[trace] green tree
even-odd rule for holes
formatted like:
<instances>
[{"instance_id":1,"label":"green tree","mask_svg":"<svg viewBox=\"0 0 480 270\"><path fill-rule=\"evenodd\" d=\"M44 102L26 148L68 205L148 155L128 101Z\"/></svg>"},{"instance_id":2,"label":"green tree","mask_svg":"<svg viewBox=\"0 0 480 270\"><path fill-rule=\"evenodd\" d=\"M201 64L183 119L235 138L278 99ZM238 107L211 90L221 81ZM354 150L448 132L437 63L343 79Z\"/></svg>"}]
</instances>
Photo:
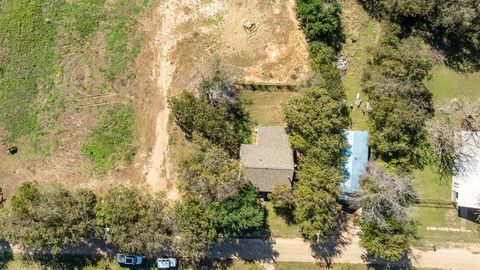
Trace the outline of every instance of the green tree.
<instances>
[{"instance_id":1,"label":"green tree","mask_svg":"<svg viewBox=\"0 0 480 270\"><path fill-rule=\"evenodd\" d=\"M335 222L340 208L337 199L340 194L339 186L343 178L343 166L345 159L344 155L347 146L344 136L344 130L350 123L347 109L326 90L321 88L306 89L303 96L292 98L284 108L285 117L290 131L290 140L294 149L299 153L299 168L297 174L298 182L294 185L295 219L299 225L304 236L308 239L314 241L323 241L332 233L336 226Z\"/></svg>"},{"instance_id":2,"label":"green tree","mask_svg":"<svg viewBox=\"0 0 480 270\"><path fill-rule=\"evenodd\" d=\"M409 0L401 1L379 0L363 0L361 1L369 12L378 17L386 19L401 26L402 30L402 35L419 35L432 44L443 51L446 56L446 63L450 66L458 70L465 71L471 71L480 69L480 60L477 56L480 52L480 45L478 38L480 34L480 30L477 26L480 19L480 7L477 1L467 0L434 0L430 1L422 0Z\"/></svg>"},{"instance_id":3,"label":"green tree","mask_svg":"<svg viewBox=\"0 0 480 270\"><path fill-rule=\"evenodd\" d=\"M323 0L297 0L297 16L302 24L307 38L311 41L318 41L323 42L331 46L338 44L342 37L341 32L340 21L341 5L335 0L327 2Z\"/></svg>"},{"instance_id":4,"label":"green tree","mask_svg":"<svg viewBox=\"0 0 480 270\"><path fill-rule=\"evenodd\" d=\"M255 233L264 226L264 209L259 205L258 198L258 189L250 185L249 185L240 190L238 194L221 202L215 207L214 220L217 232L224 237L242 237L249 233Z\"/></svg>"},{"instance_id":5,"label":"green tree","mask_svg":"<svg viewBox=\"0 0 480 270\"><path fill-rule=\"evenodd\" d=\"M105 228L105 238L107 242L115 245L125 252L148 255L152 255L161 252L168 251L169 247L171 230L170 225L171 222L166 209L165 199L163 194L157 194L153 197L148 194L143 194L136 188L130 188L122 186L117 186L110 188L96 206L98 225Z\"/></svg>"},{"instance_id":6,"label":"green tree","mask_svg":"<svg viewBox=\"0 0 480 270\"><path fill-rule=\"evenodd\" d=\"M405 256L413 241L415 233L415 228L414 223L408 223L406 224L397 222L397 221L393 219L388 221L388 229L383 228L373 223L361 223L360 242L361 246L365 249L368 256L378 259L394 262L399 260L404 256Z\"/></svg>"},{"instance_id":7,"label":"green tree","mask_svg":"<svg viewBox=\"0 0 480 270\"><path fill-rule=\"evenodd\" d=\"M284 107L285 119L290 130L290 140L294 149L302 155L306 155L310 152L318 152L316 149L320 148L328 152L324 154L325 159L318 162L329 161L326 163L339 165L342 162L343 150L346 146L343 140L343 131L350 123L347 108L340 102L331 97L327 90L320 88L312 88L306 90L302 96L292 98Z\"/></svg>"},{"instance_id":8,"label":"green tree","mask_svg":"<svg viewBox=\"0 0 480 270\"><path fill-rule=\"evenodd\" d=\"M243 117L240 120L232 119L228 111L224 108L217 108L212 106L202 98L196 97L191 92L182 92L181 96L172 98L169 102L169 105L176 124L184 131L188 139L192 138L194 133L198 134L224 149L228 151L230 155L237 156L240 144L244 142L248 136L246 121Z\"/></svg>"},{"instance_id":9,"label":"green tree","mask_svg":"<svg viewBox=\"0 0 480 270\"><path fill-rule=\"evenodd\" d=\"M90 191L81 189L71 192L56 184L49 188L41 188L37 182L24 182L12 197L11 203L10 207L6 209L5 217L1 222L4 236L10 243L23 245L35 250L48 250L54 254L59 253L65 246L78 244L83 239L87 239L93 236L96 229L94 208L96 201L96 196Z\"/></svg>"},{"instance_id":10,"label":"green tree","mask_svg":"<svg viewBox=\"0 0 480 270\"><path fill-rule=\"evenodd\" d=\"M337 199L340 194L339 185L343 179L343 175L339 169L322 165L312 158L306 158L300 165L298 172L298 181L295 185L294 193L295 207L295 219L299 226L304 237L312 241L320 242L326 239L333 232L336 227L336 222L341 206L337 203Z\"/></svg>"},{"instance_id":11,"label":"green tree","mask_svg":"<svg viewBox=\"0 0 480 270\"><path fill-rule=\"evenodd\" d=\"M228 153L204 139L200 138L195 138L193 143L182 149L178 155L178 160L180 179L178 186L180 190L188 196L206 200L210 202L219 202L227 198L234 196L246 183L241 174L239 162L229 157Z\"/></svg>"},{"instance_id":12,"label":"green tree","mask_svg":"<svg viewBox=\"0 0 480 270\"><path fill-rule=\"evenodd\" d=\"M207 249L218 240L218 235L215 227L215 213L211 203L204 200L200 200L187 197L176 205L175 210L175 221L174 230L179 237L179 243L180 251L183 255L194 259L198 259L202 257Z\"/></svg>"},{"instance_id":13,"label":"green tree","mask_svg":"<svg viewBox=\"0 0 480 270\"><path fill-rule=\"evenodd\" d=\"M369 140L373 155L391 164L408 169L422 166L418 154L420 149L425 143L425 122L433 116L434 111L432 96L422 81L429 78L430 70L432 65L429 58L429 54L422 42L415 37L400 41L395 35L396 29L392 28L393 33L387 33L381 45L377 47L364 75L364 90L368 95L372 110L369 114L369 122L371 135Z\"/></svg>"}]
</instances>

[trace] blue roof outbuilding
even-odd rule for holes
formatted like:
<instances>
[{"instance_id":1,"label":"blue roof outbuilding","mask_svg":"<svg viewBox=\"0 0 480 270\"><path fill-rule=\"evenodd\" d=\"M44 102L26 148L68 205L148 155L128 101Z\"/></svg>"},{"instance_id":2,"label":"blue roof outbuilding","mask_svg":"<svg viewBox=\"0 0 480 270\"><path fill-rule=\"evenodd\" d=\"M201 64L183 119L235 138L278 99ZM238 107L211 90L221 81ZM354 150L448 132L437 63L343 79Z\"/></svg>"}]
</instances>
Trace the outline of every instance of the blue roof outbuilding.
<instances>
[{"instance_id":1,"label":"blue roof outbuilding","mask_svg":"<svg viewBox=\"0 0 480 270\"><path fill-rule=\"evenodd\" d=\"M354 193L358 191L360 186L360 179L366 171L369 153L368 140L368 131L346 131L346 136L349 146L349 150L347 153L348 157L347 161L345 165L345 180L342 185L342 189L345 194L350 194Z\"/></svg>"}]
</instances>

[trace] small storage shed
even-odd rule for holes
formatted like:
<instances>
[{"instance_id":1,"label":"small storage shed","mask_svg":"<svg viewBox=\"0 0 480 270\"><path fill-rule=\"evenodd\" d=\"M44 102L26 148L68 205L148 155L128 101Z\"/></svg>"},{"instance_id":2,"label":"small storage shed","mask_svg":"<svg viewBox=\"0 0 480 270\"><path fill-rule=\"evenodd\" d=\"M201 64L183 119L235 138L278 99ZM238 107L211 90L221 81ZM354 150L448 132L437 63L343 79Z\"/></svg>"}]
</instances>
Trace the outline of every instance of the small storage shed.
<instances>
[{"instance_id":1,"label":"small storage shed","mask_svg":"<svg viewBox=\"0 0 480 270\"><path fill-rule=\"evenodd\" d=\"M346 138L348 142L349 146L349 150L347 152L347 156L348 158L344 168L345 170L345 180L342 185L343 192L347 195L352 194L358 191L360 187L360 179L366 171L369 156L368 137L368 131L352 131L348 130L346 133Z\"/></svg>"},{"instance_id":2,"label":"small storage shed","mask_svg":"<svg viewBox=\"0 0 480 270\"><path fill-rule=\"evenodd\" d=\"M293 151L288 140L288 135L285 127L260 126L256 130L256 144L242 144L240 150L240 157L241 163L245 171L245 176L254 186L258 187L260 192L272 192L274 187L279 184L284 184L291 185L294 173L294 164Z\"/></svg>"}]
</instances>

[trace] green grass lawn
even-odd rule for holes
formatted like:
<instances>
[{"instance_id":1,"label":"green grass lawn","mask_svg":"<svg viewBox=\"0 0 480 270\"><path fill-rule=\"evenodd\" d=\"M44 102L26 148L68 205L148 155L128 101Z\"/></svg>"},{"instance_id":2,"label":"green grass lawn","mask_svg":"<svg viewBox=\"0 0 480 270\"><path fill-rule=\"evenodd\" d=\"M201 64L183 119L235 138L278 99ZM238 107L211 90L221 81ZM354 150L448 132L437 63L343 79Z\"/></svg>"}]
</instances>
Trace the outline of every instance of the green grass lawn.
<instances>
[{"instance_id":1,"label":"green grass lawn","mask_svg":"<svg viewBox=\"0 0 480 270\"><path fill-rule=\"evenodd\" d=\"M284 104L292 97L299 94L295 92L278 92L274 91L270 92L266 91L257 91L245 90L242 92L244 101L246 105L246 109L250 115L251 120L253 121L255 125L272 125L274 126L285 125L283 113L282 104Z\"/></svg>"},{"instance_id":2,"label":"green grass lawn","mask_svg":"<svg viewBox=\"0 0 480 270\"><path fill-rule=\"evenodd\" d=\"M292 238L301 237L299 228L295 225L291 225L287 224L285 220L281 217L276 214L274 210L271 202L267 202L266 207L268 215L267 220L270 232L273 237Z\"/></svg>"},{"instance_id":3,"label":"green grass lawn","mask_svg":"<svg viewBox=\"0 0 480 270\"><path fill-rule=\"evenodd\" d=\"M457 211L451 203L451 179L442 179L430 168L414 172L415 180L415 186L421 200L426 202L414 207L414 216L418 223L418 233L419 241L415 244L419 247L428 247L433 243L439 246L446 244L448 242L457 242L476 243L480 242L480 233L477 233L478 225L473 222L457 217ZM437 231L427 230L427 227L441 227L462 229L474 231L472 232L463 232Z\"/></svg>"},{"instance_id":4,"label":"green grass lawn","mask_svg":"<svg viewBox=\"0 0 480 270\"><path fill-rule=\"evenodd\" d=\"M343 82L347 97L347 104L354 104L357 93L360 93L361 98L365 103L367 97L362 90L362 79L364 67L366 66L369 56L368 48L374 45L380 34L380 27L379 23L372 19L356 0L342 0L340 2L342 6L342 21L347 39L342 49L342 54L347 57L348 64L348 68L343 78ZM363 114L361 109L355 108L351 113L353 129L360 130L367 130L367 117Z\"/></svg>"},{"instance_id":5,"label":"green grass lawn","mask_svg":"<svg viewBox=\"0 0 480 270\"><path fill-rule=\"evenodd\" d=\"M443 102L450 99L463 96L473 98L475 99L480 97L480 72L465 74L458 73L450 69L443 65L435 65L432 71L432 79L425 82L428 89L432 92L435 102Z\"/></svg>"}]
</instances>

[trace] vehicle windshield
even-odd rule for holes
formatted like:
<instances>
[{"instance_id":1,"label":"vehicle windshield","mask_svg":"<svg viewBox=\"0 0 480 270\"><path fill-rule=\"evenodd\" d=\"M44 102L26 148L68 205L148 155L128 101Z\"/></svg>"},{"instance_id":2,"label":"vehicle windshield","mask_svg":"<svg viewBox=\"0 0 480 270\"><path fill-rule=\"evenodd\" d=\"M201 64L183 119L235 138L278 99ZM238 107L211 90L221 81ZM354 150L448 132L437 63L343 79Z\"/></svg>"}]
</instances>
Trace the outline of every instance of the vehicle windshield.
<instances>
[{"instance_id":1,"label":"vehicle windshield","mask_svg":"<svg viewBox=\"0 0 480 270\"><path fill-rule=\"evenodd\" d=\"M126 264L127 262L129 264L134 262L134 259L132 258L127 258L126 260Z\"/></svg>"}]
</instances>

